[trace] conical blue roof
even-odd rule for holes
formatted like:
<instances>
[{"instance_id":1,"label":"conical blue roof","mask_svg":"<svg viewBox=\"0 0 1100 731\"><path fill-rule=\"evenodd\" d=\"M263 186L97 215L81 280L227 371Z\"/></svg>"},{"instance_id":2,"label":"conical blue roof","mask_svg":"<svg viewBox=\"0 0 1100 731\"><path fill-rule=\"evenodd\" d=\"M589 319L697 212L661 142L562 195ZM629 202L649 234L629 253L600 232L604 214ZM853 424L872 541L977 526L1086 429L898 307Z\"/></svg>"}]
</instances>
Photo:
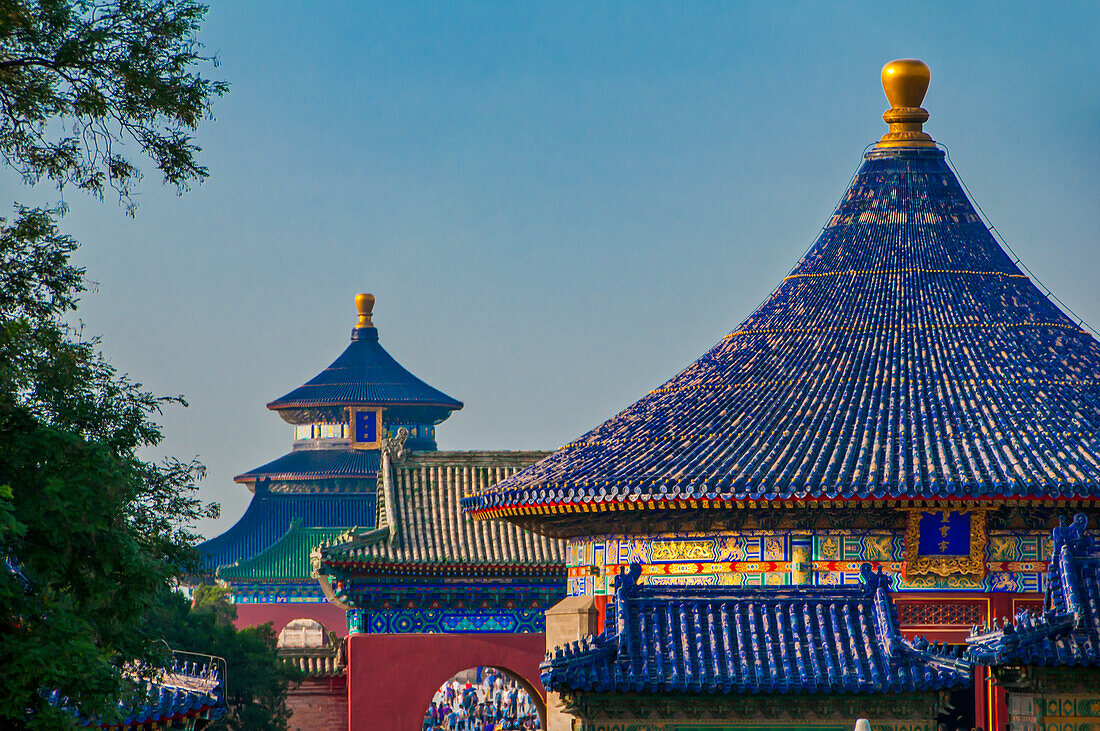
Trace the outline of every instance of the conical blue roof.
<instances>
[{"instance_id":1,"label":"conical blue roof","mask_svg":"<svg viewBox=\"0 0 1100 731\"><path fill-rule=\"evenodd\" d=\"M930 143L920 146L878 147L866 154L862 167L814 245L760 308L688 368L616 416L522 472L466 500L465 507L483 517L646 507L720 507L725 504L966 498L975 500L1096 498L1100 493L1100 345L1035 286L991 236L940 151Z\"/></svg>"},{"instance_id":2,"label":"conical blue roof","mask_svg":"<svg viewBox=\"0 0 1100 731\"><path fill-rule=\"evenodd\" d=\"M353 330L351 343L333 363L312 379L285 395L267 404L268 408L279 412L288 422L299 423L322 420L327 414L349 406L384 406L389 410L386 419L388 423L436 423L446 418L451 412L462 408L463 404L427 384L408 371L381 346L376 327L360 325Z\"/></svg>"}]
</instances>

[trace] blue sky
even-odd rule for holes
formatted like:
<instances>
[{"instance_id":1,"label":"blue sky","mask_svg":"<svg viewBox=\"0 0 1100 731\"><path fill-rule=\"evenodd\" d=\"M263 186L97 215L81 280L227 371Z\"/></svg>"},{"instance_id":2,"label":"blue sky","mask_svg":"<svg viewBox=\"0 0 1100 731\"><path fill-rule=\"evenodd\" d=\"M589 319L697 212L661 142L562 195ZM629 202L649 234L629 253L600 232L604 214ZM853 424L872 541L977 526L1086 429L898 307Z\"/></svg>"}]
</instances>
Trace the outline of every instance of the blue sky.
<instances>
[{"instance_id":1,"label":"blue sky","mask_svg":"<svg viewBox=\"0 0 1100 731\"><path fill-rule=\"evenodd\" d=\"M117 367L157 392L186 394L192 406L165 413L165 453L200 459L210 468L201 495L223 504L223 517L201 527L211 535L233 524L250 497L231 477L289 451L292 430L263 405L315 375L343 349L355 321L353 295L373 291L382 343L411 371L467 405L437 430L443 449L555 448L586 431L676 373L749 315L810 245L841 195L865 148L885 131L879 68L894 57L919 57L932 67L927 132L949 147L954 164L985 213L1031 270L1085 320L1100 325L1100 182L1099 5L1027 3L499 3L272 2L214 2L202 36L233 88L198 134L212 179L179 199L150 176L142 186L137 217L66 190L66 229L84 243L78 259L99 287L84 299L80 317ZM26 203L57 201L56 190L22 187L11 173L0 180L2 197Z\"/></svg>"}]
</instances>

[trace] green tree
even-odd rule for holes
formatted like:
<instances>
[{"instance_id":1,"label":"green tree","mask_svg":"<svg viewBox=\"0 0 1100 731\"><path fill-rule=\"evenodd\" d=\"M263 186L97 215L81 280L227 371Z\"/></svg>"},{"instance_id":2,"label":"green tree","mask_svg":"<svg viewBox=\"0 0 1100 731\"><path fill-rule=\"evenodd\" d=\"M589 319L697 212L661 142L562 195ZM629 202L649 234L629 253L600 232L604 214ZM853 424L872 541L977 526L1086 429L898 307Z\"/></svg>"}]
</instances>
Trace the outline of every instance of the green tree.
<instances>
[{"instance_id":1,"label":"green tree","mask_svg":"<svg viewBox=\"0 0 1100 731\"><path fill-rule=\"evenodd\" d=\"M50 211L20 209L14 221L0 224L0 483L5 489L0 495L0 553L7 566L0 575L0 727L55 727L61 722L56 707L42 698L42 689L55 689L88 715L105 715L129 688L123 670L137 663L155 665L163 661L162 648L142 620L175 574L191 565L196 537L187 527L199 518L216 515L216 508L198 502L193 487L202 467L170 459L157 463L142 460L138 452L159 442L162 434L152 419L165 404L181 400L153 396L115 371L98 352L96 342L76 339L60 318L74 307L84 274L68 262L76 242L58 232Z\"/></svg>"},{"instance_id":2,"label":"green tree","mask_svg":"<svg viewBox=\"0 0 1100 731\"><path fill-rule=\"evenodd\" d=\"M146 619L162 601L174 576L194 567L195 520L216 515L217 508L197 501L194 484L203 469L195 462L143 460L142 453L162 441L155 419L164 407L184 399L155 396L113 368L100 353L98 340L87 340L65 323L85 288L84 271L70 262L78 243L57 229L58 210L15 206L15 216L0 220L0 561L0 728L71 728L74 718L43 695L53 689L86 716L108 717L136 686L134 672L164 662L164 645ZM166 182L182 190L207 176L190 133L209 113L212 100L226 91L224 83L205 79L197 70L208 63L195 36L206 8L188 0L40 0L0 0L0 155L30 184L46 179L60 187L71 184L96 196L114 188L131 214L130 193L140 174L133 156L150 158Z\"/></svg>"},{"instance_id":3,"label":"green tree","mask_svg":"<svg viewBox=\"0 0 1100 731\"><path fill-rule=\"evenodd\" d=\"M166 182L182 190L207 176L208 170L196 160L199 149L190 133L202 119L211 115L211 101L227 91L227 84L203 77L196 69L213 59L201 55L202 47L196 36L207 8L190 0L0 0L0 154L32 184L44 178L61 185L70 183L99 197L110 186L129 204L129 193L142 174L131 158L135 152L152 160Z\"/></svg>"},{"instance_id":4,"label":"green tree","mask_svg":"<svg viewBox=\"0 0 1100 731\"><path fill-rule=\"evenodd\" d=\"M178 593L167 594L152 616L150 627L174 649L226 658L229 712L224 722L226 727L235 731L280 731L287 728L290 714L286 704L286 693L290 683L301 679L301 672L279 658L276 648L277 637L270 623L237 631L232 625L237 610L226 599L225 592L214 587L198 587L192 606Z\"/></svg>"}]
</instances>

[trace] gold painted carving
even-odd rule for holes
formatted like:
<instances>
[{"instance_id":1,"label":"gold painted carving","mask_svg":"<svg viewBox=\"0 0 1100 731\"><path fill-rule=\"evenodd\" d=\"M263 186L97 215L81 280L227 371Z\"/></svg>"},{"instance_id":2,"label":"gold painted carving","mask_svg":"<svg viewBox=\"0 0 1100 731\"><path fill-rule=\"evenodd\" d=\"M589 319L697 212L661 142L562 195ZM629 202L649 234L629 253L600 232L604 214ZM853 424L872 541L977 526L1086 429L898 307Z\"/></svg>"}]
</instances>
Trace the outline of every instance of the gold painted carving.
<instances>
[{"instance_id":1,"label":"gold painted carving","mask_svg":"<svg viewBox=\"0 0 1100 731\"><path fill-rule=\"evenodd\" d=\"M714 561L714 541L657 541L652 544L651 553L651 560L657 562L680 561Z\"/></svg>"},{"instance_id":2,"label":"gold painted carving","mask_svg":"<svg viewBox=\"0 0 1100 731\"><path fill-rule=\"evenodd\" d=\"M970 515L970 551L968 556L919 556L920 521L922 513L937 511L924 508L910 510L905 538L904 578L933 574L944 577L963 575L972 579L982 579L986 574L985 553L987 540L986 521L986 512L982 510L969 510L941 509L945 518L953 511Z\"/></svg>"}]
</instances>

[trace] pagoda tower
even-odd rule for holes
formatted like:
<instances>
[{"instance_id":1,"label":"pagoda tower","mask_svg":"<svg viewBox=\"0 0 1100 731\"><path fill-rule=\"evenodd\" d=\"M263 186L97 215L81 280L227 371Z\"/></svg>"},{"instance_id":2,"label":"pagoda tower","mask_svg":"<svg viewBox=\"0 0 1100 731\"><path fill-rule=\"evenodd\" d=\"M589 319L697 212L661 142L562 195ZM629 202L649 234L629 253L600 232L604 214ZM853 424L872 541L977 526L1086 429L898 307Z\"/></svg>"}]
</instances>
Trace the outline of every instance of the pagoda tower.
<instances>
[{"instance_id":1,"label":"pagoda tower","mask_svg":"<svg viewBox=\"0 0 1100 731\"><path fill-rule=\"evenodd\" d=\"M907 58L883 68L889 130L871 150L817 240L761 306L694 363L617 415L529 468L467 497L463 506L473 518L503 520L545 535L567 539L568 598L547 616L549 654L541 678L559 695L550 730L610 728L608 718L637 729L726 727L722 721L843 729L845 693L857 693L876 728L935 728L935 714L917 707L936 694L949 693L951 727L1005 728L1004 692L990 683L988 667L976 665L972 688L959 655L973 625L989 626L1024 609L1043 610L1053 527L1080 512L1095 525L1100 503L1100 342L1054 303L991 235L938 146L922 127L930 115L921 105L931 77L927 65ZM913 633L957 646L931 652ZM885 702L863 694L889 693ZM730 698L752 695L749 705Z\"/></svg>"},{"instance_id":2,"label":"pagoda tower","mask_svg":"<svg viewBox=\"0 0 1100 731\"><path fill-rule=\"evenodd\" d=\"M564 542L512 527L474 521L460 510L465 493L510 477L548 454L543 451L438 451L434 428L464 405L413 376L382 347L372 319L374 296L356 295L358 320L347 348L328 368L300 387L267 404L295 429L291 452L235 478L255 493L246 513L231 529L199 546L216 581L230 590L240 627L270 622L279 634L280 654L305 672L305 680L290 689L291 727L305 729L418 727L434 691L455 674L471 667L497 665L523 683L542 709L537 670L545 648L545 611L565 596ZM400 669L401 683L393 684L395 667Z\"/></svg>"},{"instance_id":3,"label":"pagoda tower","mask_svg":"<svg viewBox=\"0 0 1100 731\"><path fill-rule=\"evenodd\" d=\"M291 452L234 478L254 493L247 511L231 529L199 546L210 571L231 590L241 626L272 621L277 629L294 619L312 618L341 635L347 634L345 612L327 601L311 572L310 553L315 546L329 544L350 530L376 528L386 507L379 503L377 485L385 439L397 440L408 451L435 452L435 427L464 405L420 380L401 365L382 346L372 319L375 297L369 293L355 296L358 318L347 347L334 362L306 383L266 405L295 429Z\"/></svg>"}]
</instances>

